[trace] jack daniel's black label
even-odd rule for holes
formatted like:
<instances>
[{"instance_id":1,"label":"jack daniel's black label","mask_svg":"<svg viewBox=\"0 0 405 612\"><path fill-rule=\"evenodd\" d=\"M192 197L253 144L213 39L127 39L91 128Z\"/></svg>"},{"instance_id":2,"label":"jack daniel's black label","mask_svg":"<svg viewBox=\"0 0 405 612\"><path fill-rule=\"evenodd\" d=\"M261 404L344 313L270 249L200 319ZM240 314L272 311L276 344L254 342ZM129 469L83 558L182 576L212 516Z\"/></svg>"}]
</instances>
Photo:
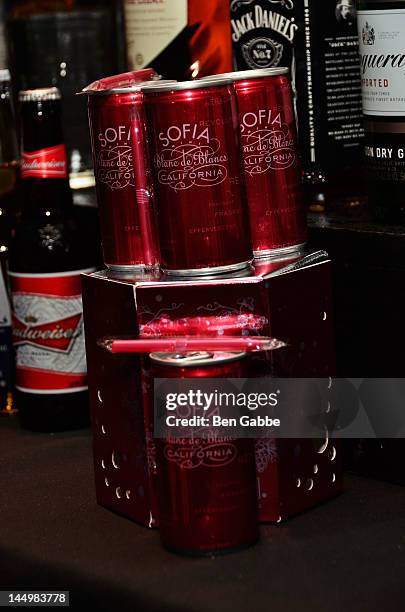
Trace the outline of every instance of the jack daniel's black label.
<instances>
[{"instance_id":1,"label":"jack daniel's black label","mask_svg":"<svg viewBox=\"0 0 405 612\"><path fill-rule=\"evenodd\" d=\"M293 44L298 28L295 18L293 0L231 0L231 23L236 67L240 70L247 69L269 68L280 66L291 66L293 53Z\"/></svg>"}]
</instances>

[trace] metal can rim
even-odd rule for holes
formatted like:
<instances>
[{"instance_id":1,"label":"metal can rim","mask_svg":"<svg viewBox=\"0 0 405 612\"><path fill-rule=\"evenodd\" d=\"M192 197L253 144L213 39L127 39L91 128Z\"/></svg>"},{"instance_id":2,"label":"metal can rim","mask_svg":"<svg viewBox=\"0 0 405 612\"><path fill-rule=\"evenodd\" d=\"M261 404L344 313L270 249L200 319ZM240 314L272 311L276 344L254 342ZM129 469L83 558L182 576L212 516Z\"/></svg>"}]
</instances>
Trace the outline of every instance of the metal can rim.
<instances>
[{"instance_id":1,"label":"metal can rim","mask_svg":"<svg viewBox=\"0 0 405 612\"><path fill-rule=\"evenodd\" d=\"M160 352L150 353L149 357L154 364L172 367L188 367L215 366L235 362L246 357L247 353L246 352L216 351L203 352L202 350L197 352L183 354L177 353L168 353Z\"/></svg>"},{"instance_id":2,"label":"metal can rim","mask_svg":"<svg viewBox=\"0 0 405 612\"><path fill-rule=\"evenodd\" d=\"M177 82L164 84L161 82L156 84L156 87L150 88L153 89L153 93L160 93L172 91L179 91L199 89L203 89L209 87L218 87L222 85L231 85L234 81L230 78L220 78L206 77L204 80L200 79L193 81L183 81ZM147 91L150 87L148 89L147 85L144 89Z\"/></svg>"},{"instance_id":3,"label":"metal can rim","mask_svg":"<svg viewBox=\"0 0 405 612\"><path fill-rule=\"evenodd\" d=\"M201 77L200 81L204 81L207 79L213 79L228 78L232 80L232 82L243 80L253 79L284 75L289 74L289 67L276 67L274 68L257 69L238 71L224 73L210 77Z\"/></svg>"},{"instance_id":4,"label":"metal can rim","mask_svg":"<svg viewBox=\"0 0 405 612\"><path fill-rule=\"evenodd\" d=\"M138 84L127 87L118 87L109 89L99 90L82 90L75 95L101 96L103 96L116 94L135 93L140 91L140 88Z\"/></svg>"}]
</instances>

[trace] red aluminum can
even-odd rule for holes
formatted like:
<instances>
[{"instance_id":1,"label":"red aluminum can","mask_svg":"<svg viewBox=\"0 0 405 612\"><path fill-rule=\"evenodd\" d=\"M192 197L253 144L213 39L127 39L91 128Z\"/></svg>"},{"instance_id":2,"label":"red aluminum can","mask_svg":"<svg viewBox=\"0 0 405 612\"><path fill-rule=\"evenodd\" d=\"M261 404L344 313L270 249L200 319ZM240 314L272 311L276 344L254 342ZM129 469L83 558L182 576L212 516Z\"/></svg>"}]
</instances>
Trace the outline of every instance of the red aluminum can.
<instances>
[{"instance_id":1,"label":"red aluminum can","mask_svg":"<svg viewBox=\"0 0 405 612\"><path fill-rule=\"evenodd\" d=\"M105 265L116 273L137 272L158 266L159 256L155 219L148 182L148 160L145 135L143 95L133 76L130 86L120 85L105 89L97 81L97 88L87 88L89 119L103 249ZM153 70L141 71L141 78L154 78L155 74Z\"/></svg>"},{"instance_id":2,"label":"red aluminum can","mask_svg":"<svg viewBox=\"0 0 405 612\"><path fill-rule=\"evenodd\" d=\"M229 438L211 440L202 438L167 438L157 440L157 464L160 532L162 544L168 549L189 554L208 554L250 546L258 540L259 535L254 440ZM152 374L154 378L237 378L246 376L246 369L243 362L246 353L196 353L185 355L153 352L150 356L152 364Z\"/></svg>"},{"instance_id":3,"label":"red aluminum can","mask_svg":"<svg viewBox=\"0 0 405 612\"><path fill-rule=\"evenodd\" d=\"M235 92L229 79L184 82L145 90L145 102L150 132L150 141L152 153L152 167L158 219L162 267L167 274L182 276L201 276L236 271L247 267L253 256L251 246L246 198L241 161L237 109Z\"/></svg>"},{"instance_id":4,"label":"red aluminum can","mask_svg":"<svg viewBox=\"0 0 405 612\"><path fill-rule=\"evenodd\" d=\"M285 255L303 247L306 241L306 217L301 188L301 179L292 91L287 67L234 72L216 76L215 78L232 78L237 96L239 112L246 187L248 200L253 248L255 258Z\"/></svg>"}]
</instances>

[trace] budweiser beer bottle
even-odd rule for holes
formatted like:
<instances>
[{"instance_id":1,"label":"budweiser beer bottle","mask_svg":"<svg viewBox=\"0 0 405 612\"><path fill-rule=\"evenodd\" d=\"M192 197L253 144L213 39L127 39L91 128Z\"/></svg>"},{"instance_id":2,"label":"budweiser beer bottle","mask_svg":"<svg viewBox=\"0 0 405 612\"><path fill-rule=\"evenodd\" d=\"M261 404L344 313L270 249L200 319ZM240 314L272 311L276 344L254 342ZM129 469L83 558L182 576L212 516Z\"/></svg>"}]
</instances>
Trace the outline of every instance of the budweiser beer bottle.
<instances>
[{"instance_id":1,"label":"budweiser beer bottle","mask_svg":"<svg viewBox=\"0 0 405 612\"><path fill-rule=\"evenodd\" d=\"M80 232L74 220L72 203L68 183L66 156L61 124L60 91L55 88L20 91L22 127L22 159L21 170L24 204L21 221L17 227L10 249L9 269L13 308L13 341L16 353L16 402L20 412L22 425L33 430L52 431L77 428L86 424L88 419L86 370L80 273L94 270L90 243Z\"/></svg>"}]
</instances>

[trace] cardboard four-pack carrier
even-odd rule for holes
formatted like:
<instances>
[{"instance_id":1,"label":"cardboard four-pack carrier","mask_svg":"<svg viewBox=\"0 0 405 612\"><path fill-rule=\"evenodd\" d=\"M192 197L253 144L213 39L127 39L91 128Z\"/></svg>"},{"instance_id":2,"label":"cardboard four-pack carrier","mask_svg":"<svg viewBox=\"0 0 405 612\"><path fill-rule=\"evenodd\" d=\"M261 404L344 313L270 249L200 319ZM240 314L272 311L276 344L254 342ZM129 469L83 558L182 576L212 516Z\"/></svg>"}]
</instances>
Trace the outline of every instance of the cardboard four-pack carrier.
<instances>
[{"instance_id":1,"label":"cardboard four-pack carrier","mask_svg":"<svg viewBox=\"0 0 405 612\"><path fill-rule=\"evenodd\" d=\"M281 376L302 377L318 377L333 376L335 368L330 269L330 260L325 252L314 252L289 259L259 264L245 276L199 280L179 280L163 278L116 279L106 271L83 275L83 297L97 500L99 504L148 527L158 526L156 471L153 434L152 387L148 373L148 358L132 354L112 355L99 342L106 338L233 334L271 335L287 343L287 347L270 354L251 355L251 364L256 375L265 375L275 371ZM256 443L256 461L260 517L262 521L277 522L313 506L340 493L342 486L340 453L335 443L326 436L323 440L259 439Z\"/></svg>"}]
</instances>

